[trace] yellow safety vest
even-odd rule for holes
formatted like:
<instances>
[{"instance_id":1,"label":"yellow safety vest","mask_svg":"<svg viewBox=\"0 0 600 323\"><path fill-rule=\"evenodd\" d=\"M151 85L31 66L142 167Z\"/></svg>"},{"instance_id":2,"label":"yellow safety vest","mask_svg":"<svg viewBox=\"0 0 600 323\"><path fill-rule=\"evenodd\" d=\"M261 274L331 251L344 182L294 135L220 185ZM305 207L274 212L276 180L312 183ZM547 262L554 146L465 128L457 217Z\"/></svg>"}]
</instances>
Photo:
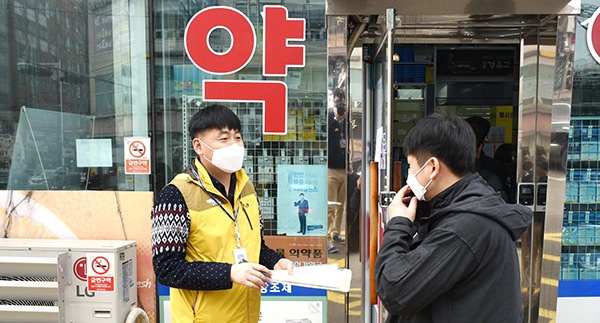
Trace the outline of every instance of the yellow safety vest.
<instances>
[{"instance_id":1,"label":"yellow safety vest","mask_svg":"<svg viewBox=\"0 0 600 323\"><path fill-rule=\"evenodd\" d=\"M190 214L190 232L186 250L186 261L192 261L235 263L233 251L237 248L233 218L239 205L237 220L238 229L241 237L241 246L247 250L248 262L259 263L261 243L261 233L258 203L254 187L243 170L235 172L236 180L234 206L213 186L207 171L197 159L195 164L204 189L194 176L183 173L176 176L171 183L179 189L183 196ZM170 303L173 323L206 322L231 323L259 322L261 292L238 284L233 284L233 288L226 290L193 290L170 288Z\"/></svg>"}]
</instances>

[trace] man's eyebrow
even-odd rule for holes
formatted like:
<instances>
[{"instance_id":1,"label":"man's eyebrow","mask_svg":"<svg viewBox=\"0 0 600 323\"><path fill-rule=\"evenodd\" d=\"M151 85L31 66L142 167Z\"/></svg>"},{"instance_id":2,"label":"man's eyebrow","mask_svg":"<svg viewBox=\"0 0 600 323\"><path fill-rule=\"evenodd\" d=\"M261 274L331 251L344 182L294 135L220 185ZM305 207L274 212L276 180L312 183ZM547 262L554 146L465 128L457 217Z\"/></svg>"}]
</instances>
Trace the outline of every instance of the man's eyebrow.
<instances>
[{"instance_id":1,"label":"man's eyebrow","mask_svg":"<svg viewBox=\"0 0 600 323\"><path fill-rule=\"evenodd\" d=\"M220 134L227 134L232 130L236 133L241 133L241 131L239 129L235 130L228 128L223 128L219 130L220 132Z\"/></svg>"}]
</instances>

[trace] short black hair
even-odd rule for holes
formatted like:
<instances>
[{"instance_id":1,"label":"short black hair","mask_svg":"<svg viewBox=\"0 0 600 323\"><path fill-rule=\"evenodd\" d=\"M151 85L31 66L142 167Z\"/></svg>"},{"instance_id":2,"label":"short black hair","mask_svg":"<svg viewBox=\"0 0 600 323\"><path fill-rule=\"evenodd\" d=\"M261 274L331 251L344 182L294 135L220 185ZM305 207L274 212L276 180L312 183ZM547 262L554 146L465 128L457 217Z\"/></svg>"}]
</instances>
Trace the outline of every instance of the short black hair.
<instances>
[{"instance_id":1,"label":"short black hair","mask_svg":"<svg viewBox=\"0 0 600 323\"><path fill-rule=\"evenodd\" d=\"M484 143L487 136L491 127L490 122L486 119L482 117L478 116L471 116L466 119L467 123L471 126L475 134L476 142L476 147L480 146Z\"/></svg>"},{"instance_id":2,"label":"short black hair","mask_svg":"<svg viewBox=\"0 0 600 323\"><path fill-rule=\"evenodd\" d=\"M188 130L191 138L193 139L199 134L207 130L219 129L227 128L236 131L241 131L241 124L239 119L233 111L222 105L215 104L206 107L200 110L193 115L190 121Z\"/></svg>"},{"instance_id":3,"label":"short black hair","mask_svg":"<svg viewBox=\"0 0 600 323\"><path fill-rule=\"evenodd\" d=\"M458 176L465 176L473 172L475 164L475 137L473 131L467 122L458 116L438 113L434 113L419 120L404 139L403 148L406 156L413 155L421 165L431 157L437 157L449 168L451 172Z\"/></svg>"},{"instance_id":4,"label":"short black hair","mask_svg":"<svg viewBox=\"0 0 600 323\"><path fill-rule=\"evenodd\" d=\"M346 100L345 90L344 92L344 90L340 88L336 88L333 93L333 96L334 98L337 97L344 101Z\"/></svg>"}]
</instances>

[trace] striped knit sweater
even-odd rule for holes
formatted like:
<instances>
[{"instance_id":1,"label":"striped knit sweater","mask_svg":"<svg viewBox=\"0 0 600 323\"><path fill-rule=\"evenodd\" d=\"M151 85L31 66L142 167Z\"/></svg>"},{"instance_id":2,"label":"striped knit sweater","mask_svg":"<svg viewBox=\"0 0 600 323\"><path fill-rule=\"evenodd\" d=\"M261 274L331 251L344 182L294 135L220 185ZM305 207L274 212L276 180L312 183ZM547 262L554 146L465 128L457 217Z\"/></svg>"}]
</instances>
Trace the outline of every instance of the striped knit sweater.
<instances>
[{"instance_id":1,"label":"striped knit sweater","mask_svg":"<svg viewBox=\"0 0 600 323\"><path fill-rule=\"evenodd\" d=\"M215 290L228 289L232 287L232 283L230 279L231 264L214 262L186 262L185 257L186 247L190 230L190 216L186 204L180 191L174 185L167 185L159 194L151 214L152 226L152 255L154 269L158 282L166 286L194 290ZM259 263L269 268L273 267L283 256L266 246L263 238L261 245L260 258ZM215 182L215 187L218 187L220 183ZM261 232L263 231L261 220Z\"/></svg>"}]
</instances>

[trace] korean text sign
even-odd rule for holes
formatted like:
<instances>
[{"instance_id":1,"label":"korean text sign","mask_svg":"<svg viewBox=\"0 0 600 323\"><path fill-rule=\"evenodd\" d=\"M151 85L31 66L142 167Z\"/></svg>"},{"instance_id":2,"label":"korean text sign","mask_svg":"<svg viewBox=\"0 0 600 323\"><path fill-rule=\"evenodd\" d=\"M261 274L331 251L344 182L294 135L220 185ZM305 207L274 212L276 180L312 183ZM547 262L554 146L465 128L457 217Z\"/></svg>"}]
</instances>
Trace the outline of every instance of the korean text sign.
<instances>
[{"instance_id":1,"label":"korean text sign","mask_svg":"<svg viewBox=\"0 0 600 323\"><path fill-rule=\"evenodd\" d=\"M233 7L215 6L203 9L194 15L188 23L185 33L185 50L192 63L202 71L218 75L228 75L238 72L250 62L255 53L257 41L254 27L246 15ZM287 134L287 85L280 81L258 80L203 80L203 101L254 102L263 102L263 134ZM288 41L305 41L306 19L289 18L287 9L282 6L263 6L262 16L263 20L263 76L286 76L289 67L305 67L305 45L290 45ZM210 34L219 27L229 31L232 40L230 48L223 53L215 52L209 41Z\"/></svg>"}]
</instances>

